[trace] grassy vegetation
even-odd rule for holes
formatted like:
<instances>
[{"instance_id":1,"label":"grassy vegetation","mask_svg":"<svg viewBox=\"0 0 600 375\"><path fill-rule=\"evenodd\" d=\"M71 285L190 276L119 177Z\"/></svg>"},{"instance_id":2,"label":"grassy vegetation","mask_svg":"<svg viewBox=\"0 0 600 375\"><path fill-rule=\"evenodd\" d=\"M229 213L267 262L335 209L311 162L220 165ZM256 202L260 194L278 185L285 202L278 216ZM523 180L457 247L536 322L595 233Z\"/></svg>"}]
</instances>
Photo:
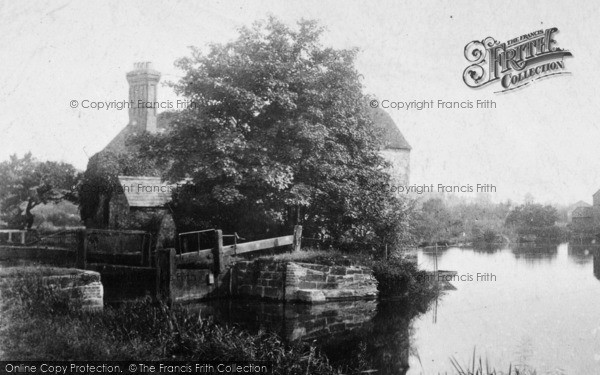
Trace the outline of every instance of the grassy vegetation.
<instances>
[{"instance_id":1,"label":"grassy vegetation","mask_svg":"<svg viewBox=\"0 0 600 375\"><path fill-rule=\"evenodd\" d=\"M377 281L380 298L393 297L398 296L416 298L429 298L434 296L438 293L436 283L432 281L426 271L419 270L416 264L397 258L393 258L382 261L378 261L373 264L373 274Z\"/></svg>"},{"instance_id":2,"label":"grassy vegetation","mask_svg":"<svg viewBox=\"0 0 600 375\"><path fill-rule=\"evenodd\" d=\"M354 252L350 253L340 251L335 249L325 250L320 250L309 248L305 248L300 251L294 252L283 253L272 255L264 255L258 258L261 259L267 259L282 262L291 262L308 263L328 265L338 265L342 266L361 265L370 266L373 262L372 254Z\"/></svg>"},{"instance_id":3,"label":"grassy vegetation","mask_svg":"<svg viewBox=\"0 0 600 375\"><path fill-rule=\"evenodd\" d=\"M487 360L483 361L480 355L478 359L474 348L472 359L470 363L463 366L460 365L456 358L452 357L451 362L454 369L458 375L535 375L538 373L534 370L528 369L520 369L511 365L510 364L507 372L498 371L494 368L491 367Z\"/></svg>"},{"instance_id":4,"label":"grassy vegetation","mask_svg":"<svg viewBox=\"0 0 600 375\"><path fill-rule=\"evenodd\" d=\"M176 308L172 309L143 302L116 308L106 307L102 313L84 313L76 301L67 295L40 282L33 277L11 279L2 283L0 309L0 354L12 360L190 360L197 359L227 361L270 361L276 374L334 374L338 373L314 347L301 343L290 345L283 343L275 334L263 332L253 335L238 329L214 324L202 318L199 314Z\"/></svg>"}]
</instances>

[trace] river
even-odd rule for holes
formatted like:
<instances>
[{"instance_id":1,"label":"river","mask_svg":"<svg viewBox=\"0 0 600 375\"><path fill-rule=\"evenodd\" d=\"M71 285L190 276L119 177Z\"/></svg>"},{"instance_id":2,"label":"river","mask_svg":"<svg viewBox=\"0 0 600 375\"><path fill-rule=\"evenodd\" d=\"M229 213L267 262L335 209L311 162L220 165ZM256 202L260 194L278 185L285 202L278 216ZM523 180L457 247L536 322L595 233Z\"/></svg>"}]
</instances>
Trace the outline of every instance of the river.
<instances>
[{"instance_id":1,"label":"river","mask_svg":"<svg viewBox=\"0 0 600 375\"><path fill-rule=\"evenodd\" d=\"M314 342L337 364L361 362L364 368L378 369L377 374L454 374L450 359L455 358L463 367L472 361L474 349L476 360L486 361L500 373L507 372L510 365L537 370L537 374L600 374L600 257L598 249L588 246L562 244L558 246L527 246L489 250L461 248L450 248L436 252L438 269L456 271L450 286L434 301L391 301L385 302L361 301L310 306L238 301L218 302L196 305L205 315L252 330L264 329L273 330L289 341L300 340ZM435 252L419 250L418 261L421 268L433 270L436 257Z\"/></svg>"}]
</instances>

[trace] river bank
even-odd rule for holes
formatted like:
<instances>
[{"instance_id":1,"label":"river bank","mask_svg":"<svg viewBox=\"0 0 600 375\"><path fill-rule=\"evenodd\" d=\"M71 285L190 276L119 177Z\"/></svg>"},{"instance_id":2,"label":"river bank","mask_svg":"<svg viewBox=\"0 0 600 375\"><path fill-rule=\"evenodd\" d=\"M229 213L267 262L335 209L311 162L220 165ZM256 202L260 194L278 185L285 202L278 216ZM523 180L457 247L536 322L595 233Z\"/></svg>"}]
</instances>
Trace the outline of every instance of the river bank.
<instances>
[{"instance_id":1,"label":"river bank","mask_svg":"<svg viewBox=\"0 0 600 375\"><path fill-rule=\"evenodd\" d=\"M0 351L2 359L21 360L51 359L56 360L189 360L200 357L206 360L233 361L268 361L272 364L274 373L296 374L328 374L353 373L367 369L368 363L359 355L355 361L331 361L314 345L301 340L284 340L276 333L264 330L253 332L217 323L204 316L202 312L180 306L169 308L146 301L126 304L116 307L107 306L101 311L91 312L82 310L73 293L66 294L41 281L41 277L48 277L50 270L38 266L37 276L29 270L26 277L14 277L12 281L2 283L0 303ZM378 271L383 285L391 286L394 280L403 282L402 298L406 300L415 290L413 285L419 276L410 274L417 269L399 261L396 265L407 268L389 274L389 280L385 281L384 275L391 269ZM12 270L9 274L20 275L19 271Z\"/></svg>"}]
</instances>

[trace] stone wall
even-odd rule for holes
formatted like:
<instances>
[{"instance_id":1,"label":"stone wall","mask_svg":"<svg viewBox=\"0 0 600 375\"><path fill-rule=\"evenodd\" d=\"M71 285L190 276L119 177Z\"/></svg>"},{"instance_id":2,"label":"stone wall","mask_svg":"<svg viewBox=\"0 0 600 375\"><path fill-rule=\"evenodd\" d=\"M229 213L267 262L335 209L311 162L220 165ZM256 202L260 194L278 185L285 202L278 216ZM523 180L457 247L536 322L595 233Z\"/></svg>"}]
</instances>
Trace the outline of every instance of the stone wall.
<instances>
[{"instance_id":1,"label":"stone wall","mask_svg":"<svg viewBox=\"0 0 600 375\"><path fill-rule=\"evenodd\" d=\"M73 270L73 272L66 275L56 275L43 277L43 280L49 285L54 285L62 290L71 293L76 298L81 298L82 309L86 311L97 311L103 309L103 296L104 292L99 272L84 270Z\"/></svg>"},{"instance_id":2,"label":"stone wall","mask_svg":"<svg viewBox=\"0 0 600 375\"><path fill-rule=\"evenodd\" d=\"M59 294L66 293L69 299L81 304L81 308L86 311L97 311L103 309L103 299L104 291L99 272L94 271L64 268L59 268L34 266L18 266L2 268L0 274L0 290L12 284L15 280L23 278L43 285L49 286L51 290Z\"/></svg>"},{"instance_id":3,"label":"stone wall","mask_svg":"<svg viewBox=\"0 0 600 375\"><path fill-rule=\"evenodd\" d=\"M356 266L333 266L292 262L280 262L267 260L237 262L233 268L233 281L232 294L239 296L257 297L269 299L311 303L346 300L369 299L376 298L378 292L376 282L369 268Z\"/></svg>"},{"instance_id":4,"label":"stone wall","mask_svg":"<svg viewBox=\"0 0 600 375\"><path fill-rule=\"evenodd\" d=\"M244 296L257 297L275 300L285 300L285 280L287 263L283 262L277 262L258 259L254 261L243 261L235 263L232 269L233 281L233 285L232 294L238 296Z\"/></svg>"},{"instance_id":5,"label":"stone wall","mask_svg":"<svg viewBox=\"0 0 600 375\"><path fill-rule=\"evenodd\" d=\"M391 164L388 172L392 178L393 185L400 186L409 184L410 176L410 150L404 149L385 149L380 152L381 156Z\"/></svg>"}]
</instances>

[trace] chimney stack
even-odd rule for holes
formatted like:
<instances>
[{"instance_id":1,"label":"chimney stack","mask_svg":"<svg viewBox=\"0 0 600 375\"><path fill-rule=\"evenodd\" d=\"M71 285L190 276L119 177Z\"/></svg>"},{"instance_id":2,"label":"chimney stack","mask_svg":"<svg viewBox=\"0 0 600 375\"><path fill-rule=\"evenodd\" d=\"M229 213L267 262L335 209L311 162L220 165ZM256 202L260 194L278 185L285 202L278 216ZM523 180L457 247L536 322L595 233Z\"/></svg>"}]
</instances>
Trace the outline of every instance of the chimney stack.
<instances>
[{"instance_id":1,"label":"chimney stack","mask_svg":"<svg viewBox=\"0 0 600 375\"><path fill-rule=\"evenodd\" d=\"M134 126L139 129L154 133L157 131L156 108L154 104L157 100L157 85L160 79L160 72L153 70L151 62L138 62L134 64L134 70L126 74L129 85L129 99L132 104L129 110L129 125Z\"/></svg>"}]
</instances>

